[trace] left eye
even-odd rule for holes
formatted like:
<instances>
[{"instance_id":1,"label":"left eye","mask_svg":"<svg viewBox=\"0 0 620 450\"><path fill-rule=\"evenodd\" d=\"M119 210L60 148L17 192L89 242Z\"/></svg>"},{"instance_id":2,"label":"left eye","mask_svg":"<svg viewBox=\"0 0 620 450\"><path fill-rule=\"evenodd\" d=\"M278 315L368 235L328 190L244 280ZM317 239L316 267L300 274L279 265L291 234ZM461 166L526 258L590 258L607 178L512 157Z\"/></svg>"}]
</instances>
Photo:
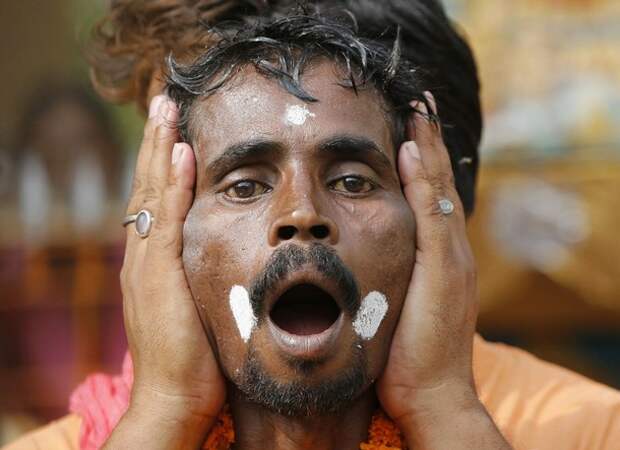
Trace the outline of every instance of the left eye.
<instances>
[{"instance_id":1,"label":"left eye","mask_svg":"<svg viewBox=\"0 0 620 450\"><path fill-rule=\"evenodd\" d=\"M226 191L226 195L232 198L241 199L246 199L261 195L265 193L269 190L267 186L261 183L255 181L249 180L243 180L236 183L230 187Z\"/></svg>"},{"instance_id":2,"label":"left eye","mask_svg":"<svg viewBox=\"0 0 620 450\"><path fill-rule=\"evenodd\" d=\"M334 190L342 192L359 194L369 192L374 189L374 185L371 182L364 178L356 176L347 176L334 181L331 186Z\"/></svg>"}]
</instances>

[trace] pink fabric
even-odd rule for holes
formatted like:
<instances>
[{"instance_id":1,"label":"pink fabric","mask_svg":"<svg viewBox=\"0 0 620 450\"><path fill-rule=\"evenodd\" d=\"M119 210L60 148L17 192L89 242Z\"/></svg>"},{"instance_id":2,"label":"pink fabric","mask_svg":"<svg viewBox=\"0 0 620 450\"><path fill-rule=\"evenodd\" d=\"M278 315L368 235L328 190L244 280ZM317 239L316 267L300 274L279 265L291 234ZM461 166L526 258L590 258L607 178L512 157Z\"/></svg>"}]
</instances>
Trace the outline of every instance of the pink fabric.
<instances>
[{"instance_id":1,"label":"pink fabric","mask_svg":"<svg viewBox=\"0 0 620 450\"><path fill-rule=\"evenodd\" d=\"M119 376L112 376L101 374L90 375L70 396L70 411L80 416L82 420L80 432L79 444L81 450L97 450L102 447L122 416L128 408L133 380L133 367L130 355L127 351L124 358L122 372Z\"/></svg>"}]
</instances>

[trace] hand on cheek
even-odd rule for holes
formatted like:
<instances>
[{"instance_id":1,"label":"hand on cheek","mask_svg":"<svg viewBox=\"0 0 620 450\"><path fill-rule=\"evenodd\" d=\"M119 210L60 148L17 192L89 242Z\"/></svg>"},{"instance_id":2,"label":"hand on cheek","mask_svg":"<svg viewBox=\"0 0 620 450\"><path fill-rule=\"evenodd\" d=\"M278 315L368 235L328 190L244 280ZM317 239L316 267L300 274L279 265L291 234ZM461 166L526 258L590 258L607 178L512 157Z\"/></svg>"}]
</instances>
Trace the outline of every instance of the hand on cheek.
<instances>
[{"instance_id":1,"label":"hand on cheek","mask_svg":"<svg viewBox=\"0 0 620 450\"><path fill-rule=\"evenodd\" d=\"M208 341L187 282L182 259L183 229L187 214L193 202L193 191L196 175L194 152L188 144L177 143L176 121L179 115L175 104L165 96L157 96L153 100L138 158L132 194L126 214L133 214L142 209L148 210L154 218L154 224L146 237L137 236L134 223L128 225L125 257L121 274L125 326L134 367L134 380L129 408L108 442L108 448L173 448L172 443L182 443L183 448L195 447L200 443L222 407L225 397L225 383ZM137 435L134 429L145 429L144 433Z\"/></svg>"},{"instance_id":2,"label":"hand on cheek","mask_svg":"<svg viewBox=\"0 0 620 450\"><path fill-rule=\"evenodd\" d=\"M472 348L477 312L477 293L474 261L466 234L464 212L456 190L449 155L443 140L439 124L429 118L426 105L421 101L412 105L416 111L413 115L409 137L410 141L404 143L399 152L399 171L406 199L416 218L416 239L415 264L400 318L393 339L387 366L377 385L379 399L387 413L403 427L414 417L434 414L442 408L454 408L455 402L463 400L477 406L472 373ZM448 199L454 206L454 210L447 214L440 207L441 199ZM436 114L434 98L427 92L428 103Z\"/></svg>"}]
</instances>

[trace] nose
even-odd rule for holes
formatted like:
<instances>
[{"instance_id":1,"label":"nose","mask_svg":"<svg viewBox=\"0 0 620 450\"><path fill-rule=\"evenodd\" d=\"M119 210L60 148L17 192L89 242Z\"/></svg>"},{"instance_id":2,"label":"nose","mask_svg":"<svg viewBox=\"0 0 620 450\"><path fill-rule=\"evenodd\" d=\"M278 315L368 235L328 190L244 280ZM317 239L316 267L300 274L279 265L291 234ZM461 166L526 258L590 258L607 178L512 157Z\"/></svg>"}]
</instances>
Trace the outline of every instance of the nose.
<instances>
[{"instance_id":1,"label":"nose","mask_svg":"<svg viewBox=\"0 0 620 450\"><path fill-rule=\"evenodd\" d=\"M269 231L269 244L274 247L283 242L295 239L306 242L313 241L325 242L333 245L337 243L339 234L337 226L333 220L319 213L311 201L306 197L304 201L299 203L294 207L289 209L280 217L274 221Z\"/></svg>"}]
</instances>

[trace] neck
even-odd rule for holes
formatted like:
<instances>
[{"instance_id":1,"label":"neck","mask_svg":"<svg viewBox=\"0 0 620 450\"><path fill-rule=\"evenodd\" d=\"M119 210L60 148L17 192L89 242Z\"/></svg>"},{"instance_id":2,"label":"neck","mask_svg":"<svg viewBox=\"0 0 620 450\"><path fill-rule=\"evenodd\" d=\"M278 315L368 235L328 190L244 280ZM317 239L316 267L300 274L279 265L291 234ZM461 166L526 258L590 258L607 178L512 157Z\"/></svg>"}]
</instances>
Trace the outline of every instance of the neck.
<instances>
[{"instance_id":1,"label":"neck","mask_svg":"<svg viewBox=\"0 0 620 450\"><path fill-rule=\"evenodd\" d=\"M366 441L372 416L378 405L374 389L371 387L343 411L335 415L304 417L289 417L278 414L254 403L249 402L242 393L235 389L229 391L230 406L235 428L235 450L255 450L267 448L277 450L336 450L358 450L360 443Z\"/></svg>"}]
</instances>

